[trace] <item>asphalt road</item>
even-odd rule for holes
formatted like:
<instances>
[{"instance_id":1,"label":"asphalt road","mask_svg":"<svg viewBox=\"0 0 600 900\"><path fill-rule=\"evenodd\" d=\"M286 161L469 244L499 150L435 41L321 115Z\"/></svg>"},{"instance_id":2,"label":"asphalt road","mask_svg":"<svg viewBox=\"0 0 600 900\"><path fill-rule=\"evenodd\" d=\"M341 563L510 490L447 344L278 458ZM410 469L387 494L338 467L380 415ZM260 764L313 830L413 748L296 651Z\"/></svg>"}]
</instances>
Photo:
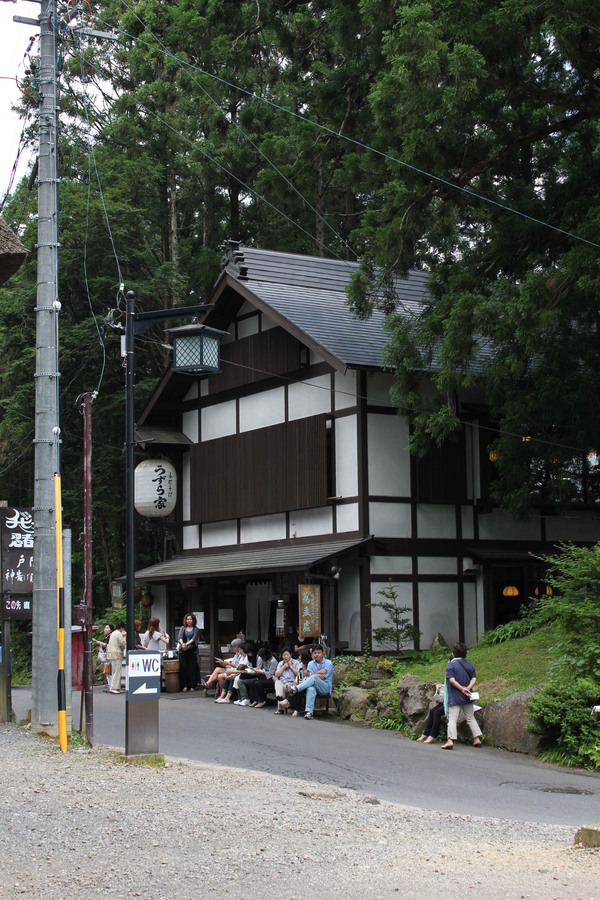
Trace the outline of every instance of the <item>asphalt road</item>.
<instances>
[{"instance_id":1,"label":"asphalt road","mask_svg":"<svg viewBox=\"0 0 600 900\"><path fill-rule=\"evenodd\" d=\"M199 763L254 770L346 788L402 805L467 815L489 816L529 822L578 826L600 822L600 775L542 764L526 756L490 748L455 745L454 751L441 752L440 744L424 746L395 733L355 726L318 716L312 721L286 716L274 716L272 706L259 710L215 703L197 692L190 694L162 694L159 703L159 751L169 757L188 759ZM94 693L94 743L125 749L125 695L110 695L97 688ZM13 687L13 710L20 721L31 704L29 688ZM73 727L79 728L80 693L73 693Z\"/></svg>"}]
</instances>

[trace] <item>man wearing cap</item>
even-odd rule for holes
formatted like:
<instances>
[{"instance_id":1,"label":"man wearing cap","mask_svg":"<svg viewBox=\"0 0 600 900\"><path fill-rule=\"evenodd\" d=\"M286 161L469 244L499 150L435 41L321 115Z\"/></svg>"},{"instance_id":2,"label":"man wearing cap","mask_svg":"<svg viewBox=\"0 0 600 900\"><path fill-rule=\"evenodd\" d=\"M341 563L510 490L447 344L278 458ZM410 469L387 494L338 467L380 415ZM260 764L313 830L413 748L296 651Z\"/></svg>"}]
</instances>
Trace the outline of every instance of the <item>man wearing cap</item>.
<instances>
[{"instance_id":1,"label":"man wearing cap","mask_svg":"<svg viewBox=\"0 0 600 900\"><path fill-rule=\"evenodd\" d=\"M223 660L217 659L217 665L209 677L204 681L203 686L206 695L208 688L216 684L215 694L219 693L219 689L223 690L227 669L236 668L243 655L239 653L239 649L243 644L243 640L236 638L231 641L231 649L235 652L233 657Z\"/></svg>"},{"instance_id":2,"label":"man wearing cap","mask_svg":"<svg viewBox=\"0 0 600 900\"><path fill-rule=\"evenodd\" d=\"M328 697L332 692L333 666L332 662L324 657L322 645L316 644L313 649L312 654L313 658L308 664L307 670L309 674L296 686L292 687L290 693L306 692L305 719L313 719L314 707L317 694ZM281 707L289 706L289 700L284 700L279 703Z\"/></svg>"}]
</instances>

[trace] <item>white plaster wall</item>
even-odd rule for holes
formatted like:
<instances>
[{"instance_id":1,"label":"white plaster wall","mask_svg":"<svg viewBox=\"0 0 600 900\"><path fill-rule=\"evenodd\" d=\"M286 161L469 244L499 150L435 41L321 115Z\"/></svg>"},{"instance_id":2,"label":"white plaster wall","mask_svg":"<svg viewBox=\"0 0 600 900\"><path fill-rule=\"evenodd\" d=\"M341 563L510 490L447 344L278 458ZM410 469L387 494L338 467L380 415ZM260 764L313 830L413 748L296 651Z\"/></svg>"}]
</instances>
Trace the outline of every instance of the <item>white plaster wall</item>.
<instances>
[{"instance_id":1,"label":"white plaster wall","mask_svg":"<svg viewBox=\"0 0 600 900\"><path fill-rule=\"evenodd\" d=\"M200 545L199 540L199 525L187 525L183 527L183 550L198 549Z\"/></svg>"},{"instance_id":2,"label":"white plaster wall","mask_svg":"<svg viewBox=\"0 0 600 900\"><path fill-rule=\"evenodd\" d=\"M354 414L335 420L335 455L336 477L336 496L345 497L355 497L358 493L358 475L357 418Z\"/></svg>"},{"instance_id":3,"label":"white plaster wall","mask_svg":"<svg viewBox=\"0 0 600 900\"><path fill-rule=\"evenodd\" d=\"M184 402L199 398L198 397L199 393L199 388L198 381L194 381L187 392L184 397Z\"/></svg>"},{"instance_id":4,"label":"white plaster wall","mask_svg":"<svg viewBox=\"0 0 600 900\"><path fill-rule=\"evenodd\" d=\"M220 546L237 545L237 520L230 520L204 524L202 526L202 547L205 548Z\"/></svg>"},{"instance_id":5,"label":"white plaster wall","mask_svg":"<svg viewBox=\"0 0 600 900\"><path fill-rule=\"evenodd\" d=\"M210 386L211 382L208 378L204 378L200 383L200 396L203 397L208 396L210 392Z\"/></svg>"},{"instance_id":6,"label":"white plaster wall","mask_svg":"<svg viewBox=\"0 0 600 900\"><path fill-rule=\"evenodd\" d=\"M470 540L474 540L474 511L472 507L465 506L461 508L461 521L462 535L463 539Z\"/></svg>"},{"instance_id":7,"label":"white plaster wall","mask_svg":"<svg viewBox=\"0 0 600 900\"><path fill-rule=\"evenodd\" d=\"M456 538L456 521L455 508L451 506L438 505L432 504L417 505L417 533L419 538L443 538L447 539Z\"/></svg>"},{"instance_id":8,"label":"white plaster wall","mask_svg":"<svg viewBox=\"0 0 600 900\"><path fill-rule=\"evenodd\" d=\"M324 507L320 508L305 509L290 512L289 519L289 529L291 537L306 537L316 535L329 535L333 533L333 516L331 507Z\"/></svg>"},{"instance_id":9,"label":"white plaster wall","mask_svg":"<svg viewBox=\"0 0 600 900\"><path fill-rule=\"evenodd\" d=\"M369 507L369 532L379 537L411 537L411 509L409 503L398 503L370 502Z\"/></svg>"},{"instance_id":10,"label":"white plaster wall","mask_svg":"<svg viewBox=\"0 0 600 900\"><path fill-rule=\"evenodd\" d=\"M372 556L370 562L370 575L387 574L409 575L412 574L412 560L410 556Z\"/></svg>"},{"instance_id":11,"label":"white plaster wall","mask_svg":"<svg viewBox=\"0 0 600 900\"><path fill-rule=\"evenodd\" d=\"M273 319L263 314L261 322L261 329L263 332L269 330L273 328L278 327L278 323Z\"/></svg>"},{"instance_id":12,"label":"white plaster wall","mask_svg":"<svg viewBox=\"0 0 600 900\"><path fill-rule=\"evenodd\" d=\"M410 496L410 456L407 450L409 435L408 423L405 419L398 416L368 414L368 487L369 495L394 496Z\"/></svg>"},{"instance_id":13,"label":"white plaster wall","mask_svg":"<svg viewBox=\"0 0 600 900\"><path fill-rule=\"evenodd\" d=\"M418 557L418 573L421 575L451 575L456 576L457 572L457 561L456 557Z\"/></svg>"},{"instance_id":14,"label":"white plaster wall","mask_svg":"<svg viewBox=\"0 0 600 900\"><path fill-rule=\"evenodd\" d=\"M257 312L256 307L252 305L249 301L245 301L240 309L237 314L238 318L242 316L248 315L248 314Z\"/></svg>"},{"instance_id":15,"label":"white plaster wall","mask_svg":"<svg viewBox=\"0 0 600 900\"><path fill-rule=\"evenodd\" d=\"M237 324L238 332L238 340L258 333L259 329L259 314L257 313L250 317L242 320L238 320Z\"/></svg>"},{"instance_id":16,"label":"white plaster wall","mask_svg":"<svg viewBox=\"0 0 600 900\"><path fill-rule=\"evenodd\" d=\"M600 520L591 518L570 516L564 517L548 517L546 520L546 535L548 540L553 541L600 541Z\"/></svg>"},{"instance_id":17,"label":"white plaster wall","mask_svg":"<svg viewBox=\"0 0 600 900\"><path fill-rule=\"evenodd\" d=\"M410 583L395 583L392 579L392 584L397 594L397 601L399 605L408 608L405 617L412 622L412 612L413 608L412 587ZM377 608L371 608L371 625L373 630L379 627L384 627L388 625L385 612ZM371 594L370 603L386 602L384 597L378 595L378 591L389 589L390 586L389 581L380 583L375 582L371 584ZM393 649L388 645L384 645L373 641L373 650ZM413 647L413 642L404 645L409 648Z\"/></svg>"},{"instance_id":18,"label":"white plaster wall","mask_svg":"<svg viewBox=\"0 0 600 900\"><path fill-rule=\"evenodd\" d=\"M283 423L285 418L285 389L281 387L273 390L262 392L239 399L240 432L248 431L277 424Z\"/></svg>"},{"instance_id":19,"label":"white plaster wall","mask_svg":"<svg viewBox=\"0 0 600 900\"><path fill-rule=\"evenodd\" d=\"M284 513L277 514L255 517L251 517L241 520L241 543L251 543L265 541L286 539L286 517Z\"/></svg>"},{"instance_id":20,"label":"white plaster wall","mask_svg":"<svg viewBox=\"0 0 600 900\"><path fill-rule=\"evenodd\" d=\"M201 433L203 442L226 436L231 435L236 433L236 401L232 400L226 402L203 408L201 411Z\"/></svg>"},{"instance_id":21,"label":"white plaster wall","mask_svg":"<svg viewBox=\"0 0 600 900\"><path fill-rule=\"evenodd\" d=\"M301 382L291 383L288 388L288 416L290 420L298 419L331 411L331 380L329 374Z\"/></svg>"},{"instance_id":22,"label":"white plaster wall","mask_svg":"<svg viewBox=\"0 0 600 900\"><path fill-rule=\"evenodd\" d=\"M336 505L336 533L349 532L353 532L359 530L359 508L356 502L351 504L340 504Z\"/></svg>"},{"instance_id":23,"label":"white plaster wall","mask_svg":"<svg viewBox=\"0 0 600 900\"><path fill-rule=\"evenodd\" d=\"M436 634L441 633L449 647L459 639L458 604L458 591L456 583L435 583L420 582L419 587L419 627L422 634L420 640L422 649L430 646Z\"/></svg>"},{"instance_id":24,"label":"white plaster wall","mask_svg":"<svg viewBox=\"0 0 600 900\"><path fill-rule=\"evenodd\" d=\"M343 376L340 372L335 372L334 379L334 387L335 391L334 402L335 409L339 410L355 406L357 390L356 374L354 370L348 370Z\"/></svg>"},{"instance_id":25,"label":"white plaster wall","mask_svg":"<svg viewBox=\"0 0 600 900\"><path fill-rule=\"evenodd\" d=\"M182 413L182 430L185 436L189 438L194 443L198 443L199 437L199 421L198 410L193 410Z\"/></svg>"},{"instance_id":26,"label":"white plaster wall","mask_svg":"<svg viewBox=\"0 0 600 900\"><path fill-rule=\"evenodd\" d=\"M338 614L338 635L340 641L347 641L349 645L348 650L361 651L360 630L360 582L359 571L357 567L343 566L342 574L337 584Z\"/></svg>"},{"instance_id":27,"label":"white plaster wall","mask_svg":"<svg viewBox=\"0 0 600 900\"><path fill-rule=\"evenodd\" d=\"M393 375L385 373L370 373L366 379L367 389L367 400L370 405L378 405L391 406L390 394L390 390L393 384Z\"/></svg>"},{"instance_id":28,"label":"white plaster wall","mask_svg":"<svg viewBox=\"0 0 600 900\"><path fill-rule=\"evenodd\" d=\"M182 517L183 521L189 521L191 513L191 506L190 491L191 487L190 478L190 455L188 451L182 455Z\"/></svg>"},{"instance_id":29,"label":"white plaster wall","mask_svg":"<svg viewBox=\"0 0 600 900\"><path fill-rule=\"evenodd\" d=\"M480 540L499 539L507 539L528 541L541 539L541 519L529 519L523 522L518 522L502 512L498 511L488 514L479 515L479 536Z\"/></svg>"}]
</instances>

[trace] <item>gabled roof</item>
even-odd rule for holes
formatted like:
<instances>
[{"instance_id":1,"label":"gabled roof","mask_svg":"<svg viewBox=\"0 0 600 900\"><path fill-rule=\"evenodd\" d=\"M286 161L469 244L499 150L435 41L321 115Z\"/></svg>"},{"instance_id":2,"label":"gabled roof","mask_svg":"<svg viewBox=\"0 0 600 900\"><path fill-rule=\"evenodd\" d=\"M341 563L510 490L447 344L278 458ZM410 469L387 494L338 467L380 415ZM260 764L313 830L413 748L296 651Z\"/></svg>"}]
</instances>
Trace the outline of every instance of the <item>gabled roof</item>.
<instances>
[{"instance_id":1,"label":"gabled roof","mask_svg":"<svg viewBox=\"0 0 600 900\"><path fill-rule=\"evenodd\" d=\"M378 310L367 320L357 319L347 304L346 288L351 275L358 271L358 263L244 247L230 241L223 258L224 271L229 285L239 284L241 294L251 302L254 297L261 307L272 311L281 324L290 323L295 333L318 352L322 349L325 357L334 357L343 367L366 368L380 368L383 362L382 351L386 338L382 326L383 316ZM416 314L426 295L428 273L411 271L407 279L397 279L397 306L408 316ZM210 313L206 322L213 321Z\"/></svg>"}]
</instances>

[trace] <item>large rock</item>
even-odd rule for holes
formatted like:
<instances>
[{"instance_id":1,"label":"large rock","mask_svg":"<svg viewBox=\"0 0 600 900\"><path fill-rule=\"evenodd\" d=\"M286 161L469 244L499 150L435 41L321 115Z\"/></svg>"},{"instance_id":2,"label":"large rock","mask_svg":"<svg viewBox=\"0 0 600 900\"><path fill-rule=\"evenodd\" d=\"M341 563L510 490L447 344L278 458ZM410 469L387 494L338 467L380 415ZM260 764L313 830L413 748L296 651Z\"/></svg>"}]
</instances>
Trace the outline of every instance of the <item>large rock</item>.
<instances>
[{"instance_id":1,"label":"large rock","mask_svg":"<svg viewBox=\"0 0 600 900\"><path fill-rule=\"evenodd\" d=\"M346 678L348 671L352 668L352 664L348 663L340 663L338 664L334 664L333 673L333 684L334 688L338 687Z\"/></svg>"},{"instance_id":2,"label":"large rock","mask_svg":"<svg viewBox=\"0 0 600 900\"><path fill-rule=\"evenodd\" d=\"M424 682L414 675L406 675L398 682L398 699L402 713L406 720L415 727L422 728L426 720L435 697L436 686L435 682Z\"/></svg>"},{"instance_id":3,"label":"large rock","mask_svg":"<svg viewBox=\"0 0 600 900\"><path fill-rule=\"evenodd\" d=\"M539 749L542 738L527 731L525 726L528 720L525 708L528 701L541 686L537 686L512 695L501 701L488 703L483 712L483 727L486 737L486 742L509 750L524 753L536 753Z\"/></svg>"},{"instance_id":4,"label":"large rock","mask_svg":"<svg viewBox=\"0 0 600 900\"><path fill-rule=\"evenodd\" d=\"M338 696L337 704L339 712L342 719L348 719L354 722L364 722L367 708L370 704L371 700L369 692L358 687L348 687L343 689Z\"/></svg>"}]
</instances>

